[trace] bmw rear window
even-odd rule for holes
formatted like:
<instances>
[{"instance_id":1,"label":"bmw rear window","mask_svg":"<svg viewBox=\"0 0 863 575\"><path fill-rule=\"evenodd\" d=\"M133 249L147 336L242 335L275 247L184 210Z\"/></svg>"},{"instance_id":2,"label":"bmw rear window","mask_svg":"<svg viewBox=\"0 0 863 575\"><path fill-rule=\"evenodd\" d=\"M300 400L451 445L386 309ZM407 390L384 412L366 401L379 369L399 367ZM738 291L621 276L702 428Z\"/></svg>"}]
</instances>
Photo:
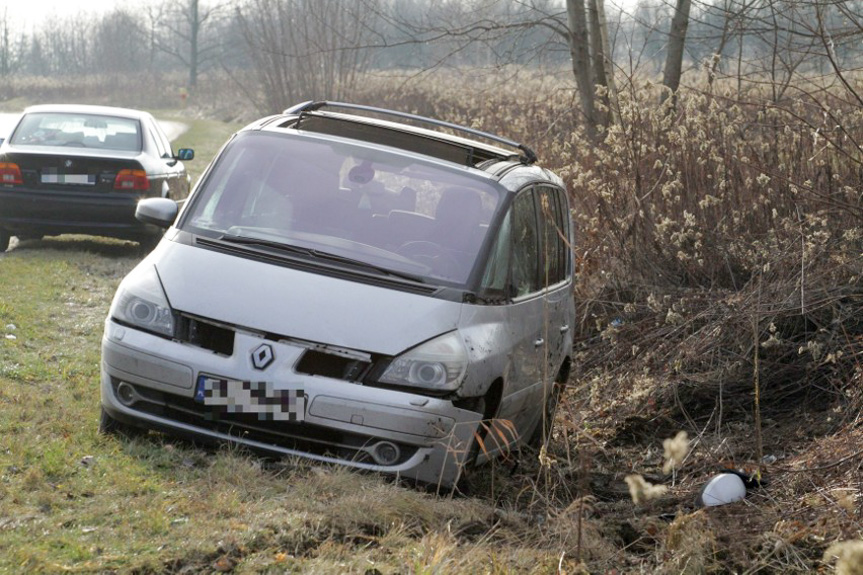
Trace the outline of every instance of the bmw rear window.
<instances>
[{"instance_id":1,"label":"bmw rear window","mask_svg":"<svg viewBox=\"0 0 863 575\"><path fill-rule=\"evenodd\" d=\"M134 119L100 115L69 113L41 112L27 113L19 123L10 140L12 145L49 146L57 146L104 149L122 151L140 151L142 147L140 123Z\"/></svg>"}]
</instances>

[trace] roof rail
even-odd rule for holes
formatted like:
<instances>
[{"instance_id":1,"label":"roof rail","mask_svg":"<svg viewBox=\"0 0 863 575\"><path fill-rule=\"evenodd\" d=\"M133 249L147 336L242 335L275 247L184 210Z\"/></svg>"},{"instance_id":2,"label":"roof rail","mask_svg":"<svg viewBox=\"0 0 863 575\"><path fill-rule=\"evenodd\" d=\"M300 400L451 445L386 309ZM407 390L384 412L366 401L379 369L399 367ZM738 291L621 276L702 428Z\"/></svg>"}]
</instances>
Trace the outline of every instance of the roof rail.
<instances>
[{"instance_id":1,"label":"roof rail","mask_svg":"<svg viewBox=\"0 0 863 575\"><path fill-rule=\"evenodd\" d=\"M386 109L363 105L349 103L328 101L308 101L284 110L284 114L300 114L317 111L323 108L337 108L360 111L406 119L420 123L449 129L479 137L514 148L522 152L521 161L526 164L533 164L538 160L534 151L526 145L489 133L447 122L417 115Z\"/></svg>"}]
</instances>

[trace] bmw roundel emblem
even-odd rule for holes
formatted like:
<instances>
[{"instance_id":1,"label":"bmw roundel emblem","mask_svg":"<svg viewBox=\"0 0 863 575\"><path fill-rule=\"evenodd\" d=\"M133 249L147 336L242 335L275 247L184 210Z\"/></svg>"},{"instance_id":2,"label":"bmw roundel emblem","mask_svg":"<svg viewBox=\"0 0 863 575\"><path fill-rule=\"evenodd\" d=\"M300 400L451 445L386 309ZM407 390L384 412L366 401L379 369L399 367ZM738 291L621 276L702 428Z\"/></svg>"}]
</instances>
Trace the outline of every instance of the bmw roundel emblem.
<instances>
[{"instance_id":1,"label":"bmw roundel emblem","mask_svg":"<svg viewBox=\"0 0 863 575\"><path fill-rule=\"evenodd\" d=\"M274 353L272 347L268 344L261 344L251 353L252 364L255 369L259 370L263 370L271 364L274 360Z\"/></svg>"}]
</instances>

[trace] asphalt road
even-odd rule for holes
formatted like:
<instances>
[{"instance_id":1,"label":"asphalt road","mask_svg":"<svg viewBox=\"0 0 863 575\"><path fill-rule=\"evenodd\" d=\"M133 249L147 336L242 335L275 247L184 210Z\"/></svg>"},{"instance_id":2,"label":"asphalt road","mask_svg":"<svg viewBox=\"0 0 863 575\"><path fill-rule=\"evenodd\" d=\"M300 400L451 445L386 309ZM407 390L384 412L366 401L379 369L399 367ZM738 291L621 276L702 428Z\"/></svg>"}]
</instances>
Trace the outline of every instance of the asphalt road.
<instances>
[{"instance_id":1,"label":"asphalt road","mask_svg":"<svg viewBox=\"0 0 863 575\"><path fill-rule=\"evenodd\" d=\"M173 141L184 133L189 127L185 124L180 122L166 121L158 120L158 121L168 138ZM0 113L0 139L5 139L14 127L20 115L18 114Z\"/></svg>"}]
</instances>

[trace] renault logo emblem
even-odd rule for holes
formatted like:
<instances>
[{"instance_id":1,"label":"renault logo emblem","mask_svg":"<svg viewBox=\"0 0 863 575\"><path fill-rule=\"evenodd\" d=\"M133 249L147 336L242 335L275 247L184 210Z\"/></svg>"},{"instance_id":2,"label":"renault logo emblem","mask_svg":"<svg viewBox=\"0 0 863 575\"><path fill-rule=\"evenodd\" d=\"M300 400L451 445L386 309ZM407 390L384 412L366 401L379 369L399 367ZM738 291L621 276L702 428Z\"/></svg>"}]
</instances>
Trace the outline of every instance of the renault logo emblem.
<instances>
[{"instance_id":1,"label":"renault logo emblem","mask_svg":"<svg viewBox=\"0 0 863 575\"><path fill-rule=\"evenodd\" d=\"M68 159L64 162L64 166L67 168L68 168L72 167L73 163L72 160L68 160Z\"/></svg>"},{"instance_id":2,"label":"renault logo emblem","mask_svg":"<svg viewBox=\"0 0 863 575\"><path fill-rule=\"evenodd\" d=\"M274 360L274 354L272 348L269 344L261 344L252 352L251 356L253 367L258 370L262 370L269 366Z\"/></svg>"}]
</instances>

